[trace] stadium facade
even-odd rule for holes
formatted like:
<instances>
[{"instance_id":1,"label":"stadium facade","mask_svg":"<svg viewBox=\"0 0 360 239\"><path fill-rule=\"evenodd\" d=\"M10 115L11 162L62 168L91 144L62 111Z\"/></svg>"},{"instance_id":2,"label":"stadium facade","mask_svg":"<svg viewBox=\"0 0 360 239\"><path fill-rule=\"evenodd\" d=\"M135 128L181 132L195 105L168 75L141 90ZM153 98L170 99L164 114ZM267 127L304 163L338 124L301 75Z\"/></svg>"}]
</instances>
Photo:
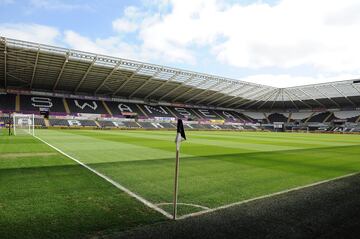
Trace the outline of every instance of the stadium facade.
<instances>
[{"instance_id":1,"label":"stadium facade","mask_svg":"<svg viewBox=\"0 0 360 239\"><path fill-rule=\"evenodd\" d=\"M84 126L102 128L132 128L174 128L173 121L177 118L186 119L186 127L196 129L269 130L303 128L314 130L344 132L360 132L360 80L350 80L321 84L284 88L279 88L245 82L237 80L119 58L106 56L1 37L0 44L0 70L0 108L2 121L6 121L13 112L37 114L35 122L38 126L58 126L75 127ZM50 116L49 120L40 116L41 110L49 110Z\"/></svg>"}]
</instances>

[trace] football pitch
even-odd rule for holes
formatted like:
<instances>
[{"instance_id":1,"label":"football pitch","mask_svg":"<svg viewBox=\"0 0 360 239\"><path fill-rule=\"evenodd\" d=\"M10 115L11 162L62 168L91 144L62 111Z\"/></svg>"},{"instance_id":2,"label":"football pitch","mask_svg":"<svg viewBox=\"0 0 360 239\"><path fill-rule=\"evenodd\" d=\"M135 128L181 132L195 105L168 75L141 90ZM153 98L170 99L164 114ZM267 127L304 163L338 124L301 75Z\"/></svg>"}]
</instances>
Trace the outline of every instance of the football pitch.
<instances>
[{"instance_id":1,"label":"football pitch","mask_svg":"<svg viewBox=\"0 0 360 239\"><path fill-rule=\"evenodd\" d=\"M167 220L172 211L175 157L175 131L65 130L36 130L36 135L41 139L58 150L31 136L0 136L0 235L13 238L26 234L28 238L53 235L59 232L68 237L103 234ZM234 204L358 172L360 168L360 135L295 133L187 131L187 141L182 142L181 151L179 187L179 217L185 217L201 212L207 212L230 204ZM72 159L79 161L90 168L85 168Z\"/></svg>"}]
</instances>

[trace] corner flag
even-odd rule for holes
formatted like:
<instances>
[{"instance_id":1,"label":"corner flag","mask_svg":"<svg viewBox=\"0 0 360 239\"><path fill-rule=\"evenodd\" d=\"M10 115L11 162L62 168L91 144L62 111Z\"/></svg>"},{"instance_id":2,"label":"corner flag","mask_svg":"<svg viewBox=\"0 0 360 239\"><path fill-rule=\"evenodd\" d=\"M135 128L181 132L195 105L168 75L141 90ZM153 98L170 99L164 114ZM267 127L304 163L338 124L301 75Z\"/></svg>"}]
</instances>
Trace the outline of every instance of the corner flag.
<instances>
[{"instance_id":1,"label":"corner flag","mask_svg":"<svg viewBox=\"0 0 360 239\"><path fill-rule=\"evenodd\" d=\"M175 140L177 152L180 148L180 145L182 141L186 140L185 132L184 130L183 123L181 119L178 119L177 126L177 134Z\"/></svg>"},{"instance_id":2,"label":"corner flag","mask_svg":"<svg viewBox=\"0 0 360 239\"><path fill-rule=\"evenodd\" d=\"M179 167L179 156L180 146L182 141L186 140L186 138L182 120L180 119L178 119L177 126L177 134L175 139L176 147L176 155L175 170L174 189L173 211L173 219L176 220L177 210L178 191L178 187Z\"/></svg>"}]
</instances>

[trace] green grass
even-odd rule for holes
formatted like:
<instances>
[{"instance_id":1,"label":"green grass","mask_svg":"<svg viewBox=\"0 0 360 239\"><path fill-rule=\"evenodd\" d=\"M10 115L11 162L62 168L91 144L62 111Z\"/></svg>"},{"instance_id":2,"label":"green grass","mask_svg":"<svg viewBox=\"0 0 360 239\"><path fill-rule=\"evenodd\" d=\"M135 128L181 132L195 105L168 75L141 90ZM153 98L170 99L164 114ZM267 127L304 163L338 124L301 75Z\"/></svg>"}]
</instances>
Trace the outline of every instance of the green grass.
<instances>
[{"instance_id":1,"label":"green grass","mask_svg":"<svg viewBox=\"0 0 360 239\"><path fill-rule=\"evenodd\" d=\"M182 143L181 152L179 194L179 202L196 204L212 208L332 178L360 171L360 135L299 134L244 132L204 132L188 131L187 136L188 140ZM1 137L0 154L9 156L0 157L0 238L11 237L13 231L27 233L33 238L61 236L74 237L78 235L96 235L96 233L110 233L115 230L122 230L167 219L129 197L102 179L36 140L29 137ZM37 135L46 141L114 180L153 203L172 203L175 147L174 141L175 133L167 131L103 131L81 130L38 130ZM190 206L179 206L179 214L183 215L201 210ZM25 154L14 155L19 153L36 152L31 158ZM163 209L171 213L171 206L165 205Z\"/></svg>"},{"instance_id":2,"label":"green grass","mask_svg":"<svg viewBox=\"0 0 360 239\"><path fill-rule=\"evenodd\" d=\"M7 137L0 136L0 238L22 238L74 238L93 237L109 234L141 225L154 223L164 220L162 216L138 202L81 166L64 157L34 138L21 136L17 137Z\"/></svg>"}]
</instances>

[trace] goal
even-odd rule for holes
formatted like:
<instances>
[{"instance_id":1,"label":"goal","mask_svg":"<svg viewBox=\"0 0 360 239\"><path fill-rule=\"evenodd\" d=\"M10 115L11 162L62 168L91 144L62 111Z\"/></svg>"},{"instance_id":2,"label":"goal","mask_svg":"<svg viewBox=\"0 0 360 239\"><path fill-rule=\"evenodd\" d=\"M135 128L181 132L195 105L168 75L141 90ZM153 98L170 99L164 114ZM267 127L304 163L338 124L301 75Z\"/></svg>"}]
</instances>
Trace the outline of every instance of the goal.
<instances>
[{"instance_id":1,"label":"goal","mask_svg":"<svg viewBox=\"0 0 360 239\"><path fill-rule=\"evenodd\" d=\"M291 132L298 132L305 133L309 133L309 127L304 127L296 126L298 127L293 127L291 128Z\"/></svg>"},{"instance_id":2,"label":"goal","mask_svg":"<svg viewBox=\"0 0 360 239\"><path fill-rule=\"evenodd\" d=\"M27 135L29 134L34 136L34 114L14 114L13 117L13 133L15 136L18 135Z\"/></svg>"}]
</instances>

